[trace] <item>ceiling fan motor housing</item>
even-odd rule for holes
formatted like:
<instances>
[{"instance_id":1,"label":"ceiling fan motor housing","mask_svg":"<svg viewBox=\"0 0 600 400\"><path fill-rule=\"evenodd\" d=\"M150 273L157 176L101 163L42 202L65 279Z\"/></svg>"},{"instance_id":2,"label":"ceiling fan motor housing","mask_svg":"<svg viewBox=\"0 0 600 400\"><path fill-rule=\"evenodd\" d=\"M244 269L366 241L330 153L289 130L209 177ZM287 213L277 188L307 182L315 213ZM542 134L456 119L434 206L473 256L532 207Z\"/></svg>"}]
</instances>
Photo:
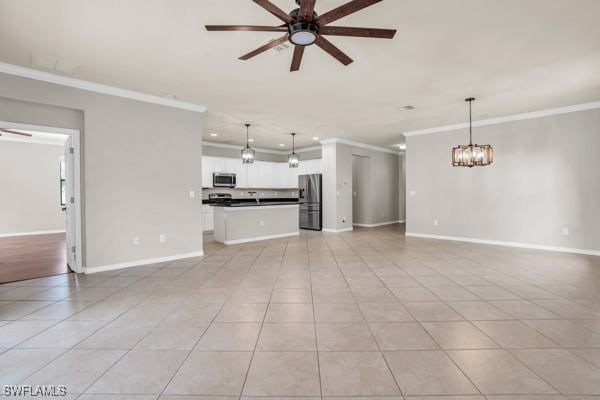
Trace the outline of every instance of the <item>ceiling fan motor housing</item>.
<instances>
[{"instance_id":1,"label":"ceiling fan motor housing","mask_svg":"<svg viewBox=\"0 0 600 400\"><path fill-rule=\"evenodd\" d=\"M289 39L293 44L303 46L307 46L312 44L317 40L319 28L316 24L308 22L295 22L290 24L288 28L289 34Z\"/></svg>"}]
</instances>

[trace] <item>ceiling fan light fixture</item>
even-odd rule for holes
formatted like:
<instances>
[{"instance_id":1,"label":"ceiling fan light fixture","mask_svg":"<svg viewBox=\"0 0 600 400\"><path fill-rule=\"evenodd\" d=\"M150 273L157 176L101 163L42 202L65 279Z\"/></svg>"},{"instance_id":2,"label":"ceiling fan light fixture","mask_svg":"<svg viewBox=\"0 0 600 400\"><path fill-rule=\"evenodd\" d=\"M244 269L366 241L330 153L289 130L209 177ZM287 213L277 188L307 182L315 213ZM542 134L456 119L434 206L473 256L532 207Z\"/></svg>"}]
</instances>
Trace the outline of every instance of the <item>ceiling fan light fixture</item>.
<instances>
[{"instance_id":1,"label":"ceiling fan light fixture","mask_svg":"<svg viewBox=\"0 0 600 400\"><path fill-rule=\"evenodd\" d=\"M254 162L255 156L255 150L250 147L249 144L249 136L248 138L250 124L245 124L246 127L247 139L246 147L241 151L242 159L242 163L245 164L251 164Z\"/></svg>"},{"instance_id":2,"label":"ceiling fan light fixture","mask_svg":"<svg viewBox=\"0 0 600 400\"><path fill-rule=\"evenodd\" d=\"M298 168L300 160L299 156L295 153L295 133L291 133L293 142L292 152L288 157L288 163L290 168Z\"/></svg>"},{"instance_id":3,"label":"ceiling fan light fixture","mask_svg":"<svg viewBox=\"0 0 600 400\"><path fill-rule=\"evenodd\" d=\"M318 34L318 26L315 24L307 22L297 22L289 25L289 40L295 45L304 46L308 46L313 44L317 40Z\"/></svg>"},{"instance_id":4,"label":"ceiling fan light fixture","mask_svg":"<svg viewBox=\"0 0 600 400\"><path fill-rule=\"evenodd\" d=\"M466 167L471 168L475 166L486 166L493 163L493 147L490 145L480 145L472 143L472 115L471 106L475 98L468 98L464 100L469 103L469 145L459 145L452 148L452 166L459 167Z\"/></svg>"}]
</instances>

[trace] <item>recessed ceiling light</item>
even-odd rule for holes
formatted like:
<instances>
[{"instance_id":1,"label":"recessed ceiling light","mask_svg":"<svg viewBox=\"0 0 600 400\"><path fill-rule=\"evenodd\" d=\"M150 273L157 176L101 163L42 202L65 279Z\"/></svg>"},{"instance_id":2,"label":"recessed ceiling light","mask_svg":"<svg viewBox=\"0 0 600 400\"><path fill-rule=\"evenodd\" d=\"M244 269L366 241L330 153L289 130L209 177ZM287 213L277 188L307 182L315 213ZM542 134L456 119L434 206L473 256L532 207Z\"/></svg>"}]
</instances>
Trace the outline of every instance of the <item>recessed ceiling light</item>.
<instances>
[{"instance_id":1,"label":"recessed ceiling light","mask_svg":"<svg viewBox=\"0 0 600 400\"><path fill-rule=\"evenodd\" d=\"M254 139L248 139L249 142L254 142Z\"/></svg>"},{"instance_id":2,"label":"recessed ceiling light","mask_svg":"<svg viewBox=\"0 0 600 400\"><path fill-rule=\"evenodd\" d=\"M406 144L399 144L398 147L402 150L406 150Z\"/></svg>"},{"instance_id":3,"label":"recessed ceiling light","mask_svg":"<svg viewBox=\"0 0 600 400\"><path fill-rule=\"evenodd\" d=\"M313 137L312 139L316 141L317 140L319 140L319 137Z\"/></svg>"},{"instance_id":4,"label":"recessed ceiling light","mask_svg":"<svg viewBox=\"0 0 600 400\"><path fill-rule=\"evenodd\" d=\"M279 144L280 147L284 147L286 145L282 143Z\"/></svg>"},{"instance_id":5,"label":"recessed ceiling light","mask_svg":"<svg viewBox=\"0 0 600 400\"><path fill-rule=\"evenodd\" d=\"M410 105L406 105L404 106L398 107L399 110L404 111L410 111L415 109L415 106Z\"/></svg>"},{"instance_id":6,"label":"recessed ceiling light","mask_svg":"<svg viewBox=\"0 0 600 400\"><path fill-rule=\"evenodd\" d=\"M210 136L215 137L219 136L218 135L217 133L211 133Z\"/></svg>"}]
</instances>

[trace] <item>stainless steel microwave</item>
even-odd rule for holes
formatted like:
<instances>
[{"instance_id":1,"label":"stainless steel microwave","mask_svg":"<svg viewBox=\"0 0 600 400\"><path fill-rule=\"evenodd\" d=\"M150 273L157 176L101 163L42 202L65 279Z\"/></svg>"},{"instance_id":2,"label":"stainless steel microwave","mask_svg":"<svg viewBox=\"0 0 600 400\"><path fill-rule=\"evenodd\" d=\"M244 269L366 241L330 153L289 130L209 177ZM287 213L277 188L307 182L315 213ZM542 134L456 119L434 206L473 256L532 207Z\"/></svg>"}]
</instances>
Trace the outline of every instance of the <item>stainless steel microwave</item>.
<instances>
[{"instance_id":1,"label":"stainless steel microwave","mask_svg":"<svg viewBox=\"0 0 600 400\"><path fill-rule=\"evenodd\" d=\"M236 174L230 173L213 173L213 187L220 187L235 188L236 186Z\"/></svg>"}]
</instances>

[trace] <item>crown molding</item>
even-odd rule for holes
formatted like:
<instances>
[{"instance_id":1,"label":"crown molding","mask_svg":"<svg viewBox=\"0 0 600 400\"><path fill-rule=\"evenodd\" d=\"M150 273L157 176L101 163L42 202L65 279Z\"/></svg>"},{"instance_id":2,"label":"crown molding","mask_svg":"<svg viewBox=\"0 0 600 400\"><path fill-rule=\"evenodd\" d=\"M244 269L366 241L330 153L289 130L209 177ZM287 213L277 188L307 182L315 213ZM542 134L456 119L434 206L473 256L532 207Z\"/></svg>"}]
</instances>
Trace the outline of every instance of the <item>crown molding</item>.
<instances>
[{"instance_id":1,"label":"crown molding","mask_svg":"<svg viewBox=\"0 0 600 400\"><path fill-rule=\"evenodd\" d=\"M242 150L244 146L242 145L236 145L226 144L214 142L203 141L201 145L206 146L231 149ZM290 151L284 151L265 149L253 147L253 149L257 152L265 153L282 155L286 155L290 154ZM320 150L322 146L314 146L301 149L296 149L295 152L299 153L316 150Z\"/></svg>"},{"instance_id":2,"label":"crown molding","mask_svg":"<svg viewBox=\"0 0 600 400\"><path fill-rule=\"evenodd\" d=\"M143 93L78 79L42 71L25 67L0 62L0 73L12 75L36 80L79 89L104 94L150 103L191 111L203 113L207 109L205 106L173 99Z\"/></svg>"},{"instance_id":3,"label":"crown molding","mask_svg":"<svg viewBox=\"0 0 600 400\"><path fill-rule=\"evenodd\" d=\"M12 142L30 144L39 144L57 146L61 147L65 147L65 143L49 140L38 139L32 138L17 138L9 137L2 135L0 138L0 142Z\"/></svg>"},{"instance_id":4,"label":"crown molding","mask_svg":"<svg viewBox=\"0 0 600 400\"><path fill-rule=\"evenodd\" d=\"M337 138L330 139L321 140L321 144L324 145L335 143L339 143L370 150L388 153L398 155L405 153L402 151L398 151L386 148L380 147L358 142L351 141L343 139Z\"/></svg>"},{"instance_id":5,"label":"crown molding","mask_svg":"<svg viewBox=\"0 0 600 400\"><path fill-rule=\"evenodd\" d=\"M517 114L481 120L473 121L473 127L478 127L498 124L523 120L539 118L549 116L581 111L596 109L600 108L600 101L586 103L575 105L555 108L532 112ZM430 128L415 130L404 132L406 137L429 134L446 132L455 130L468 128L468 123L460 123Z\"/></svg>"}]
</instances>

